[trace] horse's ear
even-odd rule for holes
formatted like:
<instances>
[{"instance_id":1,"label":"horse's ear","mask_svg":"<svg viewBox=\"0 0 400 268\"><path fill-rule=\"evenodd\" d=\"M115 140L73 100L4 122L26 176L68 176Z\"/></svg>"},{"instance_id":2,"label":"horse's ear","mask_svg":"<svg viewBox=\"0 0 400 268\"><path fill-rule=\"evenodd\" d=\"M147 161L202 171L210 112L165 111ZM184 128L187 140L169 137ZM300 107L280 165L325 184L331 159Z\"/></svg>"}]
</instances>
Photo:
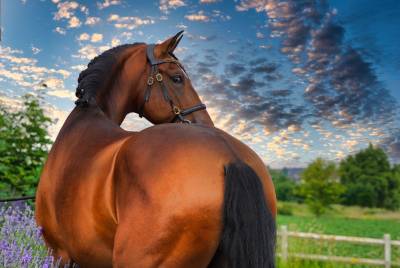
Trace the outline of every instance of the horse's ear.
<instances>
[{"instance_id":1,"label":"horse's ear","mask_svg":"<svg viewBox=\"0 0 400 268\"><path fill-rule=\"evenodd\" d=\"M183 32L185 31L180 31L174 36L169 38L163 42L155 46L154 53L156 58L161 58L165 57L173 52L176 48L181 40L183 36Z\"/></svg>"}]
</instances>

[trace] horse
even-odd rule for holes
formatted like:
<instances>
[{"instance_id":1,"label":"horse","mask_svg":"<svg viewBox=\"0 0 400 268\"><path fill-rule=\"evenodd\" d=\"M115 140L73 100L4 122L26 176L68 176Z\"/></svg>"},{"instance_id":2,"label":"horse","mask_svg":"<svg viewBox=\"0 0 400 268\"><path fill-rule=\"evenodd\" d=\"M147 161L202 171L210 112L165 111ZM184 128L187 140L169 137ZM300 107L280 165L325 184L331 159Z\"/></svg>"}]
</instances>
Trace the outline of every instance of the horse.
<instances>
[{"instance_id":1,"label":"horse","mask_svg":"<svg viewBox=\"0 0 400 268\"><path fill-rule=\"evenodd\" d=\"M184 67L173 53L184 34L180 32L158 44L134 43L113 48L94 58L80 74L78 80L76 105L64 123L49 153L39 181L36 197L36 220L41 229L46 244L63 263L74 263L82 267L138 267L142 268L159 267L274 267L276 199L273 183L265 165L253 150L235 138L215 127L204 105L193 87ZM123 130L120 126L126 115L134 111L155 125L138 132Z\"/></svg>"}]
</instances>

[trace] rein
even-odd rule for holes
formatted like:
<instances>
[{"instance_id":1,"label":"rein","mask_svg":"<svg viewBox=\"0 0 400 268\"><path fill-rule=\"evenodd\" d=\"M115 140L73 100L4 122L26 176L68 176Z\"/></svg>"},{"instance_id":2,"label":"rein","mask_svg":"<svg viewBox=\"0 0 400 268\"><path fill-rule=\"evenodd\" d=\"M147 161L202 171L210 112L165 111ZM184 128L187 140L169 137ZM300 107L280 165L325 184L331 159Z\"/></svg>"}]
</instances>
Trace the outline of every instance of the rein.
<instances>
[{"instance_id":1,"label":"rein","mask_svg":"<svg viewBox=\"0 0 400 268\"><path fill-rule=\"evenodd\" d=\"M9 202L13 202L25 200L34 200L35 198L35 196L24 196L22 197L16 197L10 198L0 199L0 203Z\"/></svg>"},{"instance_id":2,"label":"rein","mask_svg":"<svg viewBox=\"0 0 400 268\"><path fill-rule=\"evenodd\" d=\"M171 121L171 123L177 122L178 120L183 123L191 124L191 121L184 118L186 116L197 111L206 109L206 105L202 103L196 105L192 107L186 109L182 109L175 104L172 99L169 95L168 90L163 80L163 76L159 71L158 66L165 63L173 63L177 65L186 73L185 69L181 65L177 60L160 60L156 59L154 55L154 51L155 43L147 46L146 54L151 67L150 75L147 81L147 87L145 92L144 101L140 109L139 114L140 117L143 117L144 113L144 108L145 104L149 101L151 93L152 88L156 79L162 91L164 98L171 106L171 110L175 116ZM172 56L176 59L176 58L172 53Z\"/></svg>"}]
</instances>

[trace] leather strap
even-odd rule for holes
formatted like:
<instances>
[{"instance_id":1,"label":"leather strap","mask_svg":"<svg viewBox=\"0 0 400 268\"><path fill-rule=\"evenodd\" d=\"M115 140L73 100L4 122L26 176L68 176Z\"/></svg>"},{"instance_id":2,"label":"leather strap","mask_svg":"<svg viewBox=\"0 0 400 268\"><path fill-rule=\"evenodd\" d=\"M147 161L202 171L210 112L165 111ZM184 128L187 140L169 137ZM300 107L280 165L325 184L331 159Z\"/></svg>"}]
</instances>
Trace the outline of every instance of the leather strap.
<instances>
[{"instance_id":1,"label":"leather strap","mask_svg":"<svg viewBox=\"0 0 400 268\"><path fill-rule=\"evenodd\" d=\"M204 110L206 109L206 105L202 103L199 104L187 109L181 110L176 115L171 122L171 123L176 122L177 119L179 119L183 122L188 121L183 119L184 116L188 115L197 111Z\"/></svg>"}]
</instances>

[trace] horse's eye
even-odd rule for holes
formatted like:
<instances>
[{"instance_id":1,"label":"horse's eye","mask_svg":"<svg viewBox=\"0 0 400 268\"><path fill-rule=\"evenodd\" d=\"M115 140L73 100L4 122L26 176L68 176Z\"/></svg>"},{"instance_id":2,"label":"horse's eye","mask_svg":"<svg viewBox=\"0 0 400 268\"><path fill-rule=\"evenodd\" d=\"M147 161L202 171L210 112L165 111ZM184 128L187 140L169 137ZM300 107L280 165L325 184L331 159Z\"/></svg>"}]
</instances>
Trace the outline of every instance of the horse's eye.
<instances>
[{"instance_id":1,"label":"horse's eye","mask_svg":"<svg viewBox=\"0 0 400 268\"><path fill-rule=\"evenodd\" d=\"M174 75L173 77L172 75L172 80L174 83L178 83L179 84L183 83L183 79L181 75Z\"/></svg>"}]
</instances>

